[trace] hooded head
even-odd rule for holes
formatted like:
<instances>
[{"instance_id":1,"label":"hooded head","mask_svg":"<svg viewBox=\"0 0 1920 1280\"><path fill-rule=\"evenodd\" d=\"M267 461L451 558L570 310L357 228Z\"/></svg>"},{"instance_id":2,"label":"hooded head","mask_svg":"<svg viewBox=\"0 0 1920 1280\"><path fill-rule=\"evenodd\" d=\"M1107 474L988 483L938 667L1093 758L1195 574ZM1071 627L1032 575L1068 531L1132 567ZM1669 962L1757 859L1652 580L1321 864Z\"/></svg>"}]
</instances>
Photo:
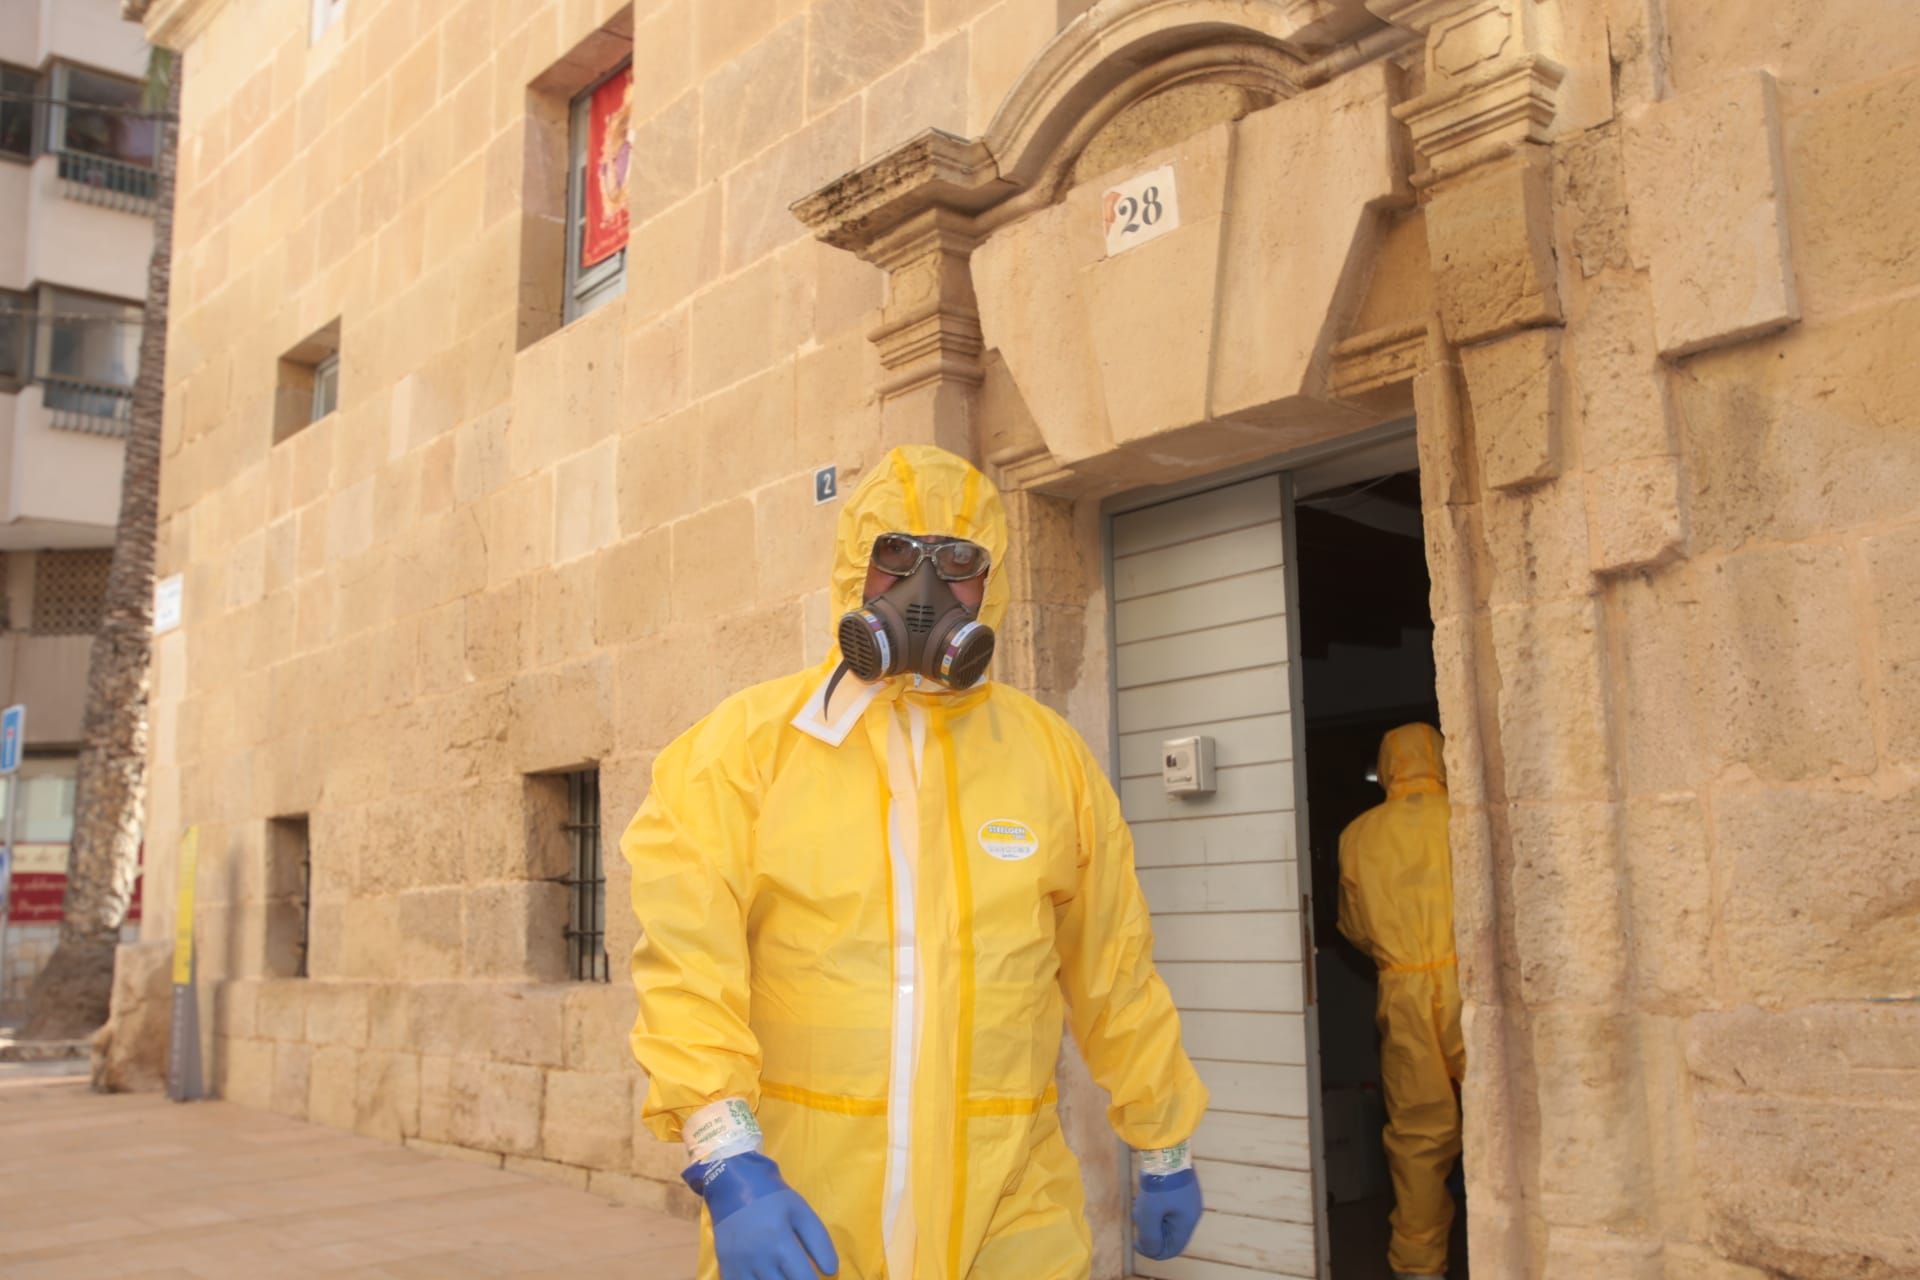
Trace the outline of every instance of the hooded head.
<instances>
[{"instance_id":1,"label":"hooded head","mask_svg":"<svg viewBox=\"0 0 1920 1280\"><path fill-rule=\"evenodd\" d=\"M1006 610L1007 588L1004 568L1007 551L1007 524L1000 496L990 481L964 459L931 445L903 445L890 450L853 491L840 515L832 580L831 615L836 620L863 605L871 551L876 537L891 532L956 537L975 541L987 549L992 561L977 619L988 628L997 628Z\"/></svg>"},{"instance_id":2,"label":"hooded head","mask_svg":"<svg viewBox=\"0 0 1920 1280\"><path fill-rule=\"evenodd\" d=\"M1377 764L1379 781L1390 798L1421 791L1444 792L1446 784L1443 757L1443 737L1437 729L1425 723L1413 723L1390 730L1382 739Z\"/></svg>"}]
</instances>

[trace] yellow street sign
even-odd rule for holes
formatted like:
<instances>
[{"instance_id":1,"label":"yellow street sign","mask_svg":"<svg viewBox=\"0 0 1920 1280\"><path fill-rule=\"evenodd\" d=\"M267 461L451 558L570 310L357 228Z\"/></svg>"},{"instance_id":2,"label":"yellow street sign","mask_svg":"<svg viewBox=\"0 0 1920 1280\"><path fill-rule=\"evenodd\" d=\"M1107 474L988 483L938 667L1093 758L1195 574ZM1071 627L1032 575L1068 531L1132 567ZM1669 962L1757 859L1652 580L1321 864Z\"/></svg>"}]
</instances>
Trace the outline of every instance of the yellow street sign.
<instances>
[{"instance_id":1,"label":"yellow street sign","mask_svg":"<svg viewBox=\"0 0 1920 1280\"><path fill-rule=\"evenodd\" d=\"M177 986L185 986L193 980L193 915L197 857L198 825L188 828L183 838L179 852L172 982Z\"/></svg>"}]
</instances>

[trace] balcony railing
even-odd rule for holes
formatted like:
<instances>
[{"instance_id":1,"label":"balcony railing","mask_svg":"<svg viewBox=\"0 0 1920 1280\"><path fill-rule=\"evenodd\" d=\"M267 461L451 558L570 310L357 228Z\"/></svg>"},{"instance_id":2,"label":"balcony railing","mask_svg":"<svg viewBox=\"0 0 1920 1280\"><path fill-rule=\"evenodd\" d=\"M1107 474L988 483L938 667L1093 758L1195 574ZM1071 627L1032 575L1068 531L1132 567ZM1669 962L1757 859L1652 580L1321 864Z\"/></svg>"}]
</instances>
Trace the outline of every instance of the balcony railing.
<instances>
[{"instance_id":1,"label":"balcony railing","mask_svg":"<svg viewBox=\"0 0 1920 1280\"><path fill-rule=\"evenodd\" d=\"M157 174L153 169L106 157L68 150L57 151L58 171L66 198L137 214L151 214L157 190Z\"/></svg>"},{"instance_id":2,"label":"balcony railing","mask_svg":"<svg viewBox=\"0 0 1920 1280\"><path fill-rule=\"evenodd\" d=\"M130 431L132 388L96 383L54 375L42 377L44 403L50 412L51 424L55 429L124 438Z\"/></svg>"}]
</instances>

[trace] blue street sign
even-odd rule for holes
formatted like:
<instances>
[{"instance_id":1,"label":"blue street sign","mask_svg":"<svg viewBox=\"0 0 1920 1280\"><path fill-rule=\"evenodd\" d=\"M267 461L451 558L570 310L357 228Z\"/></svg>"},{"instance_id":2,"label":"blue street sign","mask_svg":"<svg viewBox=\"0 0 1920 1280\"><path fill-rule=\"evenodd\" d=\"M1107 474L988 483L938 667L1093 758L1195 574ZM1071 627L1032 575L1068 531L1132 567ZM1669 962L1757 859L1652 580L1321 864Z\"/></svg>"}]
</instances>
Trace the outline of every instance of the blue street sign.
<instances>
[{"instance_id":1,"label":"blue street sign","mask_svg":"<svg viewBox=\"0 0 1920 1280\"><path fill-rule=\"evenodd\" d=\"M0 775L15 773L19 768L24 740L24 722L26 710L24 704L16 704L6 708L0 715Z\"/></svg>"},{"instance_id":2,"label":"blue street sign","mask_svg":"<svg viewBox=\"0 0 1920 1280\"><path fill-rule=\"evenodd\" d=\"M817 505L837 499L837 466L829 466L815 470L815 501Z\"/></svg>"}]
</instances>

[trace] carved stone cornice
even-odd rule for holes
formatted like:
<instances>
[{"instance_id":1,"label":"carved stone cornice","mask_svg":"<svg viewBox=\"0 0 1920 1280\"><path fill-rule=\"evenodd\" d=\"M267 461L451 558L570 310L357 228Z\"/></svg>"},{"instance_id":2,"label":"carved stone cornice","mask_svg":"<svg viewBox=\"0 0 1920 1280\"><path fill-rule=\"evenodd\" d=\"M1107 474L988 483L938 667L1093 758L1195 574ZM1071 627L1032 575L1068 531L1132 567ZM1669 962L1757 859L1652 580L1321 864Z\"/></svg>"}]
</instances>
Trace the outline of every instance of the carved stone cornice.
<instances>
[{"instance_id":1,"label":"carved stone cornice","mask_svg":"<svg viewBox=\"0 0 1920 1280\"><path fill-rule=\"evenodd\" d=\"M1353 398L1407 382L1419 371L1426 356L1428 325L1424 320L1381 327L1354 335L1340 342L1333 348L1330 390L1339 398Z\"/></svg>"},{"instance_id":2,"label":"carved stone cornice","mask_svg":"<svg viewBox=\"0 0 1920 1280\"><path fill-rule=\"evenodd\" d=\"M144 20L146 39L153 45L179 51L183 50L201 35L226 4L227 0L151 0L146 9Z\"/></svg>"},{"instance_id":3,"label":"carved stone cornice","mask_svg":"<svg viewBox=\"0 0 1920 1280\"><path fill-rule=\"evenodd\" d=\"M1045 444L1030 444L1004 449L991 454L985 459L1003 489L1016 491L1031 490L1043 491L1069 485L1073 473L1058 463Z\"/></svg>"},{"instance_id":4,"label":"carved stone cornice","mask_svg":"<svg viewBox=\"0 0 1920 1280\"><path fill-rule=\"evenodd\" d=\"M1396 106L1393 114L1408 125L1414 144L1429 168L1415 180L1423 186L1508 153L1524 143L1547 141L1566 69L1556 58L1558 31L1543 19L1534 0L1365 0L1370 13L1424 39L1425 87L1420 97Z\"/></svg>"},{"instance_id":5,"label":"carved stone cornice","mask_svg":"<svg viewBox=\"0 0 1920 1280\"><path fill-rule=\"evenodd\" d=\"M956 213L977 213L1013 193L1015 187L1001 181L995 159L984 141L965 139L931 128L875 160L794 203L790 209L819 239L883 266L874 251L877 244L924 213L938 209Z\"/></svg>"},{"instance_id":6,"label":"carved stone cornice","mask_svg":"<svg viewBox=\"0 0 1920 1280\"><path fill-rule=\"evenodd\" d=\"M1538 53L1503 59L1458 80L1392 108L1395 116L1407 124L1414 144L1431 170L1415 179L1422 185L1502 155L1525 143L1546 141L1556 108L1556 92L1566 72L1560 65Z\"/></svg>"}]
</instances>

